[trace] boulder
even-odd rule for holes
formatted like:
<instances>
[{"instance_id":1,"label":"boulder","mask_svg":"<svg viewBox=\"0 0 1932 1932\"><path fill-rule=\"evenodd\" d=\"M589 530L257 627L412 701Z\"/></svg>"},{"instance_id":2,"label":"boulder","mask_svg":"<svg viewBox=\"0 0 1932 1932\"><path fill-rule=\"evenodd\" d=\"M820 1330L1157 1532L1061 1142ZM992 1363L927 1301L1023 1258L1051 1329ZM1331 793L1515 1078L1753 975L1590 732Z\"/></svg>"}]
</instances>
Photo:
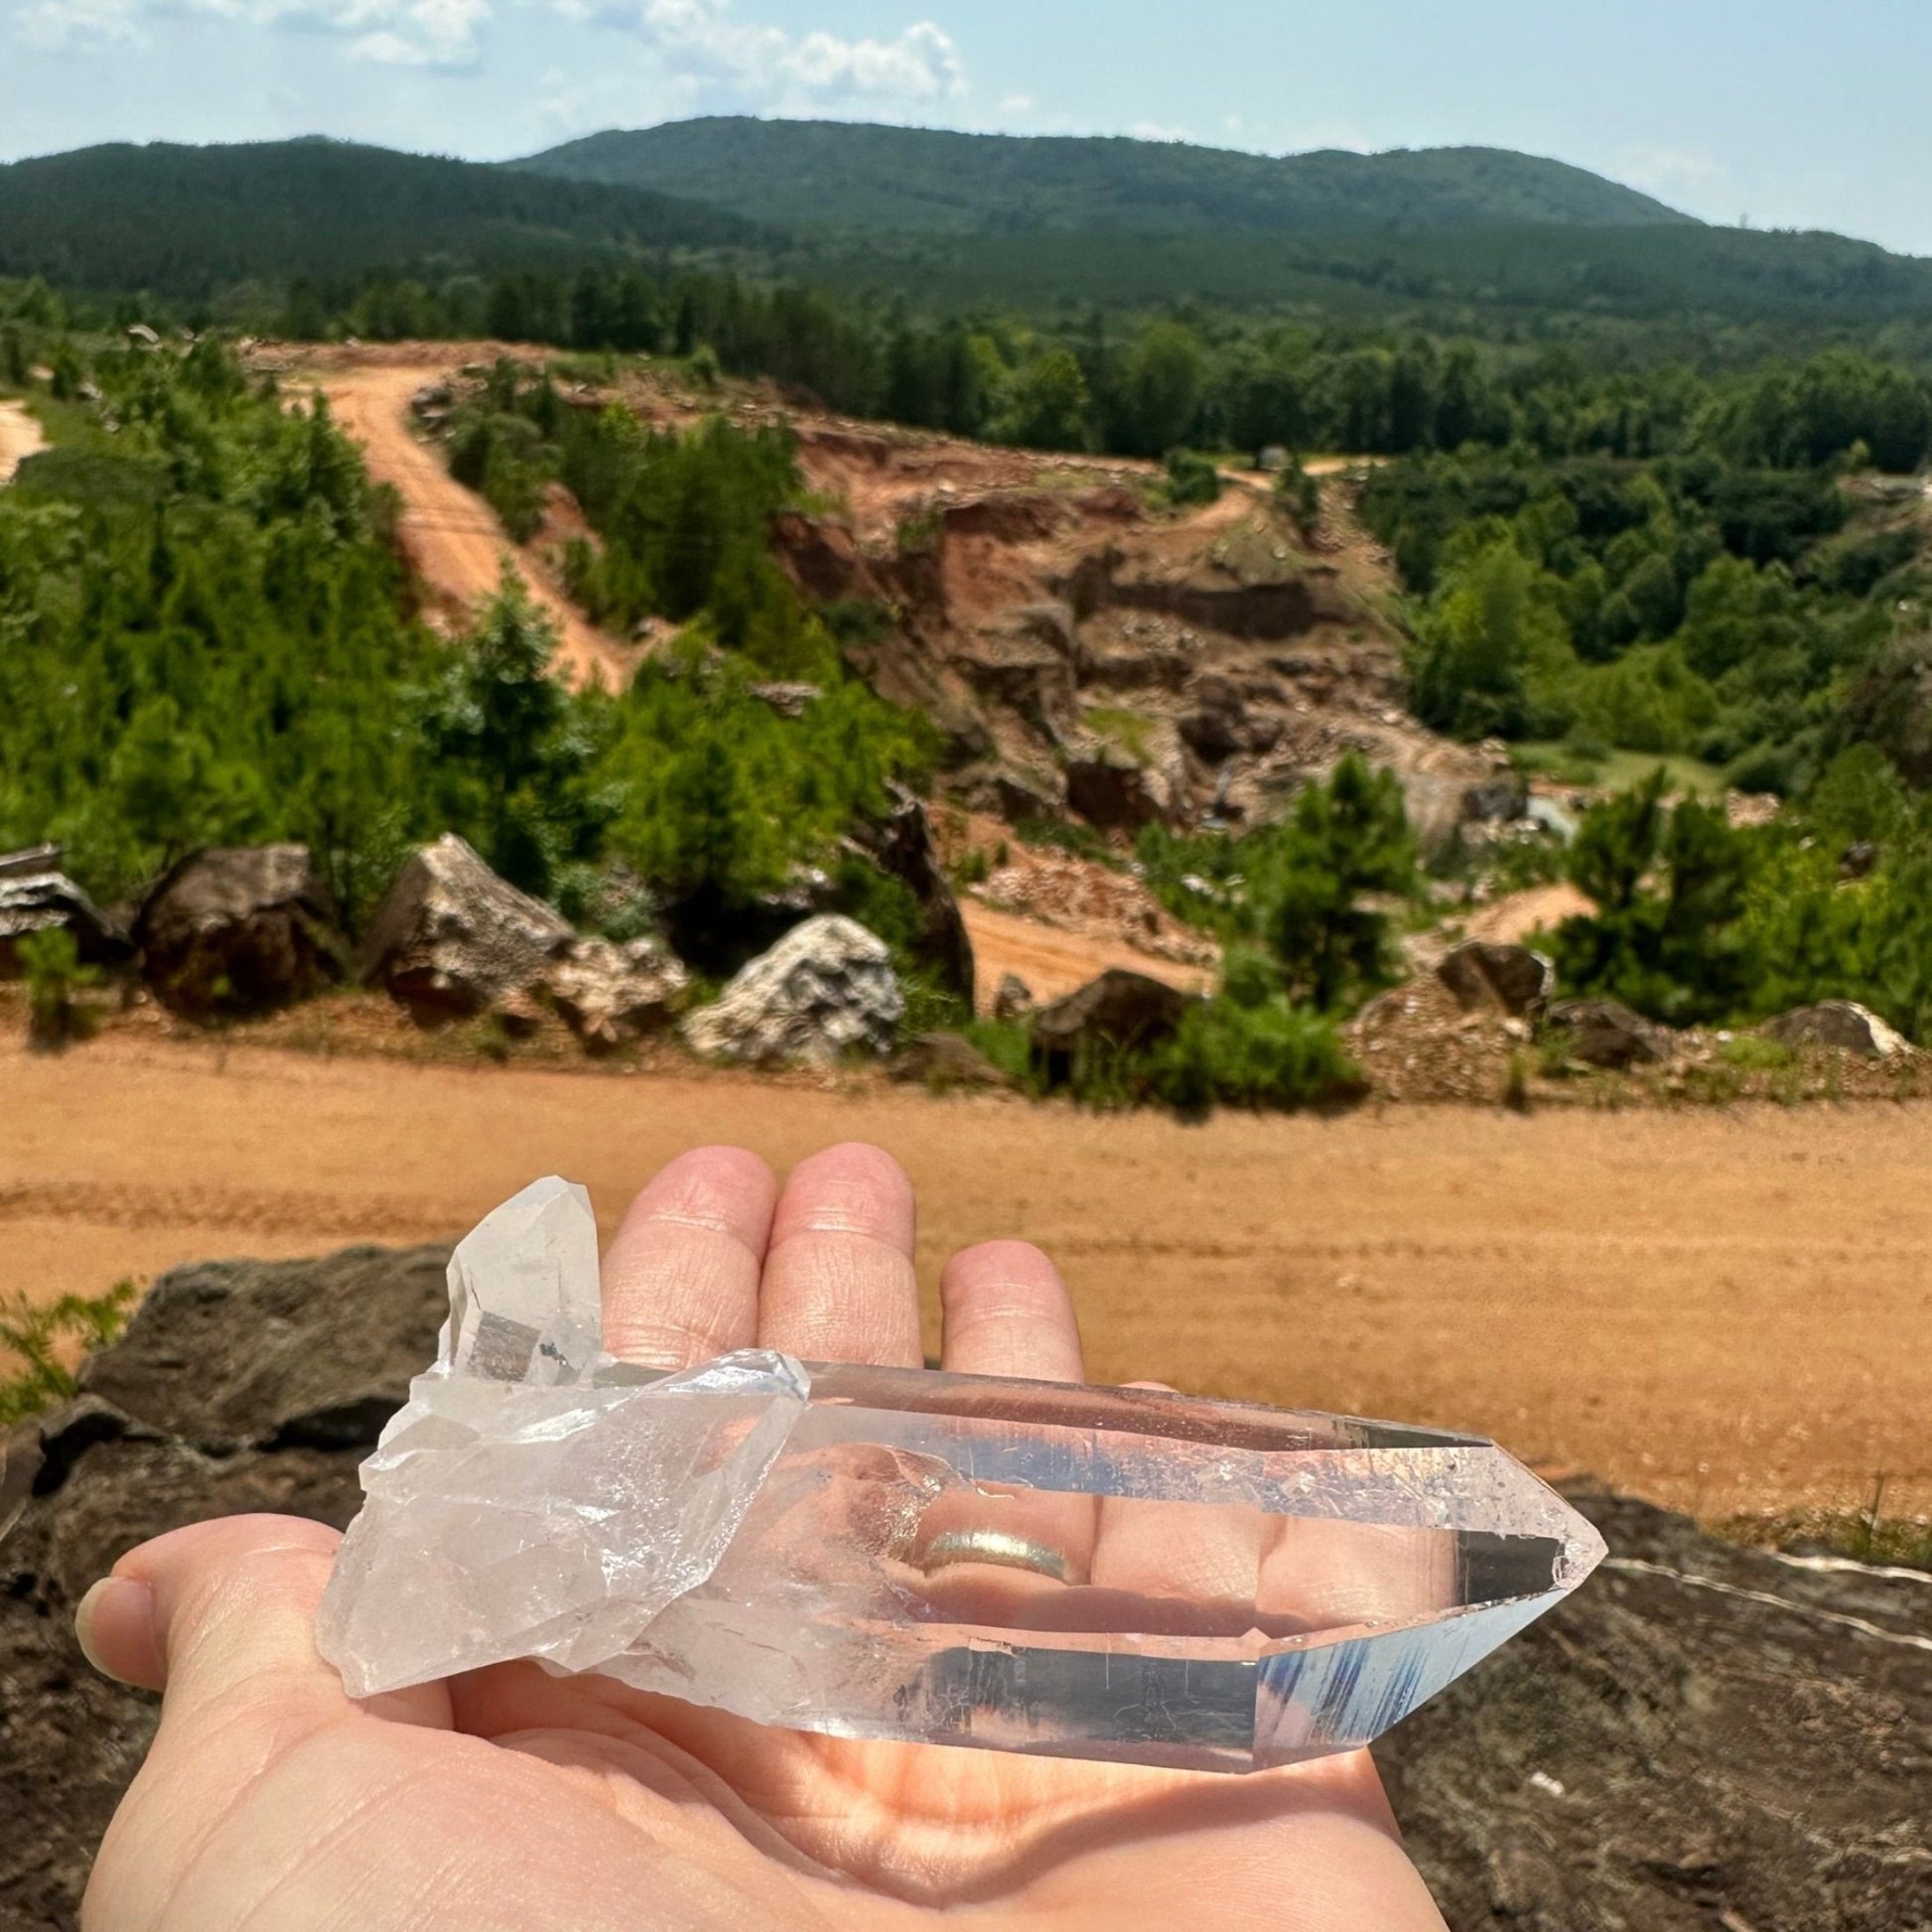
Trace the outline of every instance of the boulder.
<instances>
[{"instance_id":1,"label":"boulder","mask_svg":"<svg viewBox=\"0 0 1932 1932\"><path fill-rule=\"evenodd\" d=\"M1908 1055L1912 1050L1905 1038L1864 1006L1847 1001L1829 1001L1783 1014L1765 1023L1761 1030L1766 1036L1790 1048L1823 1047L1840 1049L1864 1058L1891 1059Z\"/></svg>"},{"instance_id":2,"label":"boulder","mask_svg":"<svg viewBox=\"0 0 1932 1932\"><path fill-rule=\"evenodd\" d=\"M1164 818L1163 808L1152 787L1147 771L1132 759L1107 748L1068 759L1065 773L1068 807L1099 830L1133 832Z\"/></svg>"},{"instance_id":3,"label":"boulder","mask_svg":"<svg viewBox=\"0 0 1932 1932\"><path fill-rule=\"evenodd\" d=\"M197 1017L272 1012L315 995L345 976L334 903L316 875L309 849L293 843L262 847L201 850L179 863L151 890L136 918L132 937L142 956L143 975L159 999L173 1011Z\"/></svg>"},{"instance_id":4,"label":"boulder","mask_svg":"<svg viewBox=\"0 0 1932 1932\"><path fill-rule=\"evenodd\" d=\"M935 1033L917 1035L900 1049L892 1066L893 1078L943 1090L1008 1088L1013 1084L1009 1076L960 1034Z\"/></svg>"},{"instance_id":5,"label":"boulder","mask_svg":"<svg viewBox=\"0 0 1932 1932\"><path fill-rule=\"evenodd\" d=\"M1036 1003L1031 988L1019 975L1008 971L1003 977L993 1002L992 1017L998 1021L1014 1021L1034 1011Z\"/></svg>"},{"instance_id":6,"label":"boulder","mask_svg":"<svg viewBox=\"0 0 1932 1932\"><path fill-rule=\"evenodd\" d=\"M1901 1932L1924 1925L1924 1768L1932 1749L1932 1671L1927 1670L1925 1581L1853 1563L1812 1567L1722 1544L1680 1516L1574 1484L1568 1494L1604 1532L1612 1557L1588 1585L1438 1697L1376 1747L1408 1844L1456 1932L1691 1932L1727 1925L1774 1931ZM359 1505L356 1465L436 1343L446 1252L363 1250L322 1261L191 1267L159 1282L121 1343L82 1371L90 1394L0 1441L0 1525L19 1510L0 1547L0 1926L38 1932L71 1929L99 1837L154 1735L159 1701L99 1677L78 1654L71 1618L82 1593L133 1544L184 1524L248 1510L293 1514L342 1528Z\"/></svg>"},{"instance_id":7,"label":"boulder","mask_svg":"<svg viewBox=\"0 0 1932 1932\"><path fill-rule=\"evenodd\" d=\"M580 939L546 971L545 984L554 1006L592 1052L609 1052L638 1036L666 1026L690 978L681 963L654 939L643 937L621 944L603 939Z\"/></svg>"},{"instance_id":8,"label":"boulder","mask_svg":"<svg viewBox=\"0 0 1932 1932\"><path fill-rule=\"evenodd\" d=\"M1438 975L1465 1012L1493 1010L1516 1019L1540 1010L1548 1004L1556 988L1555 966L1547 957L1521 945L1474 941L1455 947L1438 966Z\"/></svg>"},{"instance_id":9,"label":"boulder","mask_svg":"<svg viewBox=\"0 0 1932 1932\"><path fill-rule=\"evenodd\" d=\"M838 915L821 915L793 928L771 949L741 971L716 1003L689 1016L682 1029L693 1049L707 1056L749 1064L797 1062L831 1066L857 1054L883 1057L891 1053L904 1009L903 995L886 943L854 920Z\"/></svg>"},{"instance_id":10,"label":"boulder","mask_svg":"<svg viewBox=\"0 0 1932 1932\"><path fill-rule=\"evenodd\" d=\"M484 1012L508 995L533 988L576 941L574 929L553 910L504 882L456 834L448 834L407 861L372 920L362 950L362 976L422 1017L465 1016Z\"/></svg>"},{"instance_id":11,"label":"boulder","mask_svg":"<svg viewBox=\"0 0 1932 1932\"><path fill-rule=\"evenodd\" d=\"M1034 1013L1031 1031L1032 1049L1051 1085L1070 1079L1077 1060L1096 1051L1133 1052L1173 1037L1195 998L1164 982L1128 969L1114 968L1058 1001Z\"/></svg>"},{"instance_id":12,"label":"boulder","mask_svg":"<svg viewBox=\"0 0 1932 1932\"><path fill-rule=\"evenodd\" d=\"M1570 1058L1599 1068L1623 1070L1638 1064L1664 1064L1673 1056L1674 1042L1670 1030L1648 1020L1617 1002L1599 999L1582 999L1563 1002L1550 1008L1545 1025L1546 1034L1561 1043Z\"/></svg>"},{"instance_id":13,"label":"boulder","mask_svg":"<svg viewBox=\"0 0 1932 1932\"><path fill-rule=\"evenodd\" d=\"M133 959L133 948L121 927L91 901L82 890L59 870L60 849L47 847L0 857L0 978L20 972L17 940L42 931L64 928L73 936L79 964L110 969L126 965Z\"/></svg>"},{"instance_id":14,"label":"boulder","mask_svg":"<svg viewBox=\"0 0 1932 1932\"><path fill-rule=\"evenodd\" d=\"M856 828L855 841L880 870L908 889L919 905L919 928L909 948L915 959L935 974L943 987L971 1007L975 996L975 964L971 940L956 896L940 862L924 804L916 795L895 784L890 809L883 818Z\"/></svg>"}]
</instances>

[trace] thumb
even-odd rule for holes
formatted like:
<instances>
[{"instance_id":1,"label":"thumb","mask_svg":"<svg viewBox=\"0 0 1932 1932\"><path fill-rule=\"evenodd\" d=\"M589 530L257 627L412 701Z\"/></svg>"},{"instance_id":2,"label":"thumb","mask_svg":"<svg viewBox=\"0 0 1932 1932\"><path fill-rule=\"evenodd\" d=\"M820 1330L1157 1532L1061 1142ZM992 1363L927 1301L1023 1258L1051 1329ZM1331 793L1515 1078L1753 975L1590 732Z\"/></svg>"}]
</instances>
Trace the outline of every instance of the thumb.
<instances>
[{"instance_id":1,"label":"thumb","mask_svg":"<svg viewBox=\"0 0 1932 1932\"><path fill-rule=\"evenodd\" d=\"M246 1515L194 1525L167 1534L129 1552L87 1593L76 1610L76 1635L88 1659L104 1674L137 1688L165 1692L164 1723L170 1729L192 1725L239 1695L259 1710L272 1710L285 1743L314 1726L343 1719L354 1710L336 1671L316 1653L314 1631L316 1611L341 1540L339 1533L309 1520ZM381 1702L383 1717L447 1725L447 1698L434 1691Z\"/></svg>"}]
</instances>

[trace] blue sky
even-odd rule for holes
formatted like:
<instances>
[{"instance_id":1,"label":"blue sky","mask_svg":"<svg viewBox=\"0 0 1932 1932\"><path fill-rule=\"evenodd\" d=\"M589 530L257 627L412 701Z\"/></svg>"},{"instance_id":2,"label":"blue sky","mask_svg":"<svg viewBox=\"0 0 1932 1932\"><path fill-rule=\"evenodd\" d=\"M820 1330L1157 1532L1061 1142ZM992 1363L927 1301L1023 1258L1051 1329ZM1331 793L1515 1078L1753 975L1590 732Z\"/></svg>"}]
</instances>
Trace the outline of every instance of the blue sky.
<instances>
[{"instance_id":1,"label":"blue sky","mask_svg":"<svg viewBox=\"0 0 1932 1932\"><path fill-rule=\"evenodd\" d=\"M1932 255L1932 195L1926 194L1926 79L1932 72L1932 5L1916 0L1247 0L1178 6L1160 0L0 0L0 159L116 139L250 139L319 132L487 160L528 152L584 132L708 112L810 114L1027 132L1123 132L1275 152L1480 143L1557 156L1636 185L1709 219L1831 228Z\"/></svg>"}]
</instances>

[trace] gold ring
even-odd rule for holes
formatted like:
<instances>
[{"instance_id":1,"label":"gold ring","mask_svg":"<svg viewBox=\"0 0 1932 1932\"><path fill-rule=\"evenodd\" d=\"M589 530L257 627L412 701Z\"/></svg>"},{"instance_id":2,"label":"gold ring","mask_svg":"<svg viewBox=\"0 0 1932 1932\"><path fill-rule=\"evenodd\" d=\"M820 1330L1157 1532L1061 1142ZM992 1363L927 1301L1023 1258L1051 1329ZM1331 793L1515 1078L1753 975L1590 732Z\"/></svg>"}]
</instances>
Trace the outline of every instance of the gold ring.
<instances>
[{"instance_id":1,"label":"gold ring","mask_svg":"<svg viewBox=\"0 0 1932 1932\"><path fill-rule=\"evenodd\" d=\"M1069 1560L1057 1550L1009 1533L993 1530L953 1530L938 1534L925 1549L921 1567L929 1574L960 1564L981 1564L1033 1572L1069 1586L1076 1581Z\"/></svg>"}]
</instances>

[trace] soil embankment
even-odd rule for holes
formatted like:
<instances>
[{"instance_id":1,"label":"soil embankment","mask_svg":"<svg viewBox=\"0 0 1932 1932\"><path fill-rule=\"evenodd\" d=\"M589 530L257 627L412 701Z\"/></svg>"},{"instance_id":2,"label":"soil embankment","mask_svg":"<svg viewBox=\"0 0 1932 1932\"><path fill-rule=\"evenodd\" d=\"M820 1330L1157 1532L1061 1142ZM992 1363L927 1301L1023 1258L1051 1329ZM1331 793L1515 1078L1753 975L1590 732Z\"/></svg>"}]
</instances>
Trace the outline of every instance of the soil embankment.
<instances>
[{"instance_id":1,"label":"soil embankment","mask_svg":"<svg viewBox=\"0 0 1932 1932\"><path fill-rule=\"evenodd\" d=\"M353 1243L449 1239L534 1175L556 1171L589 1183L608 1225L652 1167L697 1142L739 1141L782 1165L836 1139L870 1138L896 1151L922 1189L921 1276L929 1290L945 1252L983 1237L1024 1236L1055 1253L1075 1287L1096 1378L1155 1377L1193 1389L1487 1431L1544 1467L1588 1467L1619 1488L1715 1517L1740 1511L1859 1507L1883 1472L1888 1514L1932 1508L1925 1417L1932 1409L1925 1255L1932 1246L1932 1106L1549 1113L1410 1108L1333 1120L1223 1115L1201 1128L1151 1115L1094 1118L1066 1108L714 1075L629 1077L439 1066L105 1037L56 1060L0 1045L1 1291L50 1296L215 1255L311 1255Z\"/></svg>"}]
</instances>

